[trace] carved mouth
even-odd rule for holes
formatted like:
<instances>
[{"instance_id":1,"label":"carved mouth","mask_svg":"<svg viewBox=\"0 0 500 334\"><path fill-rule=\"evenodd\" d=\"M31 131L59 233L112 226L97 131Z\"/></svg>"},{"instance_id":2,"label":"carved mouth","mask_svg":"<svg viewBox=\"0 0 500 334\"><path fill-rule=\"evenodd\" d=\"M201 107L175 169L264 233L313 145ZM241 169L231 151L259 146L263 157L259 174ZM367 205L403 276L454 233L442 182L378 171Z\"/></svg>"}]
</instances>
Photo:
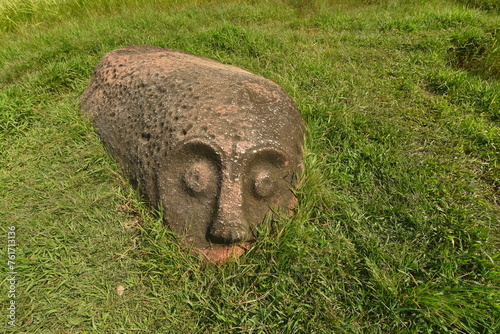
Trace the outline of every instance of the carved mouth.
<instances>
[{"instance_id":1,"label":"carved mouth","mask_svg":"<svg viewBox=\"0 0 500 334\"><path fill-rule=\"evenodd\" d=\"M227 262L238 258L255 245L254 241L245 242L231 245L218 245L213 247L202 249L195 249L193 250L195 253L200 255L212 263L217 265L221 265Z\"/></svg>"}]
</instances>

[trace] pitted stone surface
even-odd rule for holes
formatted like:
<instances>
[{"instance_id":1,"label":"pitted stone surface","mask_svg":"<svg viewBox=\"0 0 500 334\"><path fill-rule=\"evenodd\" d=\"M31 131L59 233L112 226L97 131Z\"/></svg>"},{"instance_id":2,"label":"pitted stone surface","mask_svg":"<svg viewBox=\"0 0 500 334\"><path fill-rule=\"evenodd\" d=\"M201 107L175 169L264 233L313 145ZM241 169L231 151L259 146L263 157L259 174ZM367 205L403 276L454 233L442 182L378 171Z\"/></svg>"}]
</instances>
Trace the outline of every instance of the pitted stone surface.
<instances>
[{"instance_id":1,"label":"pitted stone surface","mask_svg":"<svg viewBox=\"0 0 500 334\"><path fill-rule=\"evenodd\" d=\"M215 262L223 262L234 255L239 255L253 243L256 237L255 226L271 213L271 208L291 210L296 202L292 191L296 184L296 173L301 170L304 127L302 118L291 98L275 83L238 68L173 50L147 46L134 46L116 50L106 54L97 66L90 83L80 100L82 112L91 116L104 145L124 171L153 205L163 209L165 219L172 230L183 239L184 243L193 247Z\"/></svg>"}]
</instances>

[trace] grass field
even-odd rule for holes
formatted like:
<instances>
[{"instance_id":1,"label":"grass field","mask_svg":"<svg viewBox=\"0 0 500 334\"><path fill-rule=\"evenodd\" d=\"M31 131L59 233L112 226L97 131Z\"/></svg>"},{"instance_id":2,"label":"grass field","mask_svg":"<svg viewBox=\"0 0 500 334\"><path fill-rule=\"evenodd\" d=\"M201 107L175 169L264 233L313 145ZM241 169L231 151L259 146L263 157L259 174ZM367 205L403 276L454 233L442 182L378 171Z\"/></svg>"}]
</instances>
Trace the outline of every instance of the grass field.
<instances>
[{"instance_id":1,"label":"grass field","mask_svg":"<svg viewBox=\"0 0 500 334\"><path fill-rule=\"evenodd\" d=\"M1 269L9 273L7 248L9 227L15 227L15 297L9 297L11 274L3 274L0 296L2 307L0 331L24 333L498 333L500 329L500 79L499 6L496 0L338 0L226 1L110 0L0 0L0 173ZM104 150L89 121L80 115L77 101L89 81L93 68L105 53L123 46L144 44L172 48L241 67L281 84L297 103L306 123L305 177L295 215L260 227L258 245L236 261L217 268L185 253L162 222L161 213L151 210L118 172L115 164ZM10 302L15 301L15 327L8 324Z\"/></svg>"}]
</instances>

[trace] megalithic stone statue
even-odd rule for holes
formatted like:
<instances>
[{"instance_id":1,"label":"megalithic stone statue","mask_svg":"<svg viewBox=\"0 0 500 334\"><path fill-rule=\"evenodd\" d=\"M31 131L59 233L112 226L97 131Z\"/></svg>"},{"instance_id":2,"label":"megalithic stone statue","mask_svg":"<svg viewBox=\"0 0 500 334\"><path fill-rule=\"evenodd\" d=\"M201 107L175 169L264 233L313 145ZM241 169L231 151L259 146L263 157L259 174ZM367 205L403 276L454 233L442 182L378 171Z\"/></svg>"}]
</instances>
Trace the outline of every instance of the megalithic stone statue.
<instances>
[{"instance_id":1,"label":"megalithic stone statue","mask_svg":"<svg viewBox=\"0 0 500 334\"><path fill-rule=\"evenodd\" d=\"M152 205L162 209L166 223L184 243L216 263L223 263L231 257L240 255L256 241L256 226L276 209L291 211L297 202L293 192L297 184L297 176L302 169L303 140L305 129L300 113L291 98L277 84L239 68L174 50L148 46L131 46L112 51L105 55L96 67L89 85L80 99L81 111L92 118L96 129L106 148L116 160L121 169L149 200Z\"/></svg>"}]
</instances>

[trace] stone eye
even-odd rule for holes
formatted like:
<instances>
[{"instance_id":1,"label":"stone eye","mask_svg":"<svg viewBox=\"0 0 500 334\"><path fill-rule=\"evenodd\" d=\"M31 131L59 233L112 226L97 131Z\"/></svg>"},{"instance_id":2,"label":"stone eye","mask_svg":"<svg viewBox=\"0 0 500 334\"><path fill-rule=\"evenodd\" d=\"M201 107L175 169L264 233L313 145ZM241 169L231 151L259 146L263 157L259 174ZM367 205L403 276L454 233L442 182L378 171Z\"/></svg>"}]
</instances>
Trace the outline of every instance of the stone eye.
<instances>
[{"instance_id":1,"label":"stone eye","mask_svg":"<svg viewBox=\"0 0 500 334\"><path fill-rule=\"evenodd\" d=\"M269 171L265 170L259 170L255 175L253 181L253 191L254 195L258 198L267 198L273 195L275 191L275 181L273 177Z\"/></svg>"},{"instance_id":2,"label":"stone eye","mask_svg":"<svg viewBox=\"0 0 500 334\"><path fill-rule=\"evenodd\" d=\"M183 176L183 182L187 190L193 195L197 195L202 193L207 190L212 180L212 174L213 172L210 167L207 163L199 162L195 162L186 170Z\"/></svg>"}]
</instances>

